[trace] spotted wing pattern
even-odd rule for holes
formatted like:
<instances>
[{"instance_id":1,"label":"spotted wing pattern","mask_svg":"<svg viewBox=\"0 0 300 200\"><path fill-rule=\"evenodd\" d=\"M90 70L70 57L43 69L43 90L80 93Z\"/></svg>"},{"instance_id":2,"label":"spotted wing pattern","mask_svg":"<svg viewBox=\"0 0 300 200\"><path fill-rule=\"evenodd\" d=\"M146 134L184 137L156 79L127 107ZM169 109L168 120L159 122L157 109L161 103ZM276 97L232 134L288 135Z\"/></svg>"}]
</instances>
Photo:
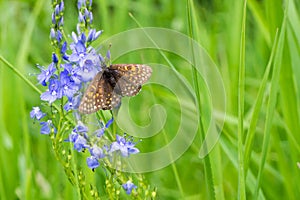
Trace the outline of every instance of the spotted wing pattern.
<instances>
[{"instance_id":1,"label":"spotted wing pattern","mask_svg":"<svg viewBox=\"0 0 300 200\"><path fill-rule=\"evenodd\" d=\"M121 97L122 96L115 94L117 93L113 93L113 89L111 85L103 78L102 73L103 72L99 72L94 78L88 87L85 93L82 98L81 102L79 106L79 112L83 113L84 114L89 114L97 111L101 109L102 110L110 110L114 107L115 107L120 103Z\"/></svg>"},{"instance_id":2,"label":"spotted wing pattern","mask_svg":"<svg viewBox=\"0 0 300 200\"><path fill-rule=\"evenodd\" d=\"M145 83L150 77L152 73L152 69L148 66L144 65L132 64L117 64L115 65L111 65L109 69L114 76L116 81L116 85L114 88L115 92L121 95L122 96L134 96L140 91L141 87L141 85Z\"/></svg>"},{"instance_id":3,"label":"spotted wing pattern","mask_svg":"<svg viewBox=\"0 0 300 200\"><path fill-rule=\"evenodd\" d=\"M144 65L132 64L116 64L112 65L96 75L88 87L83 97L79 106L79 112L85 114L89 114L95 112L99 110L110 110L119 105L121 100L121 96L133 96L137 94L141 89L141 85L145 83L151 76L152 70L149 66Z\"/></svg>"}]
</instances>

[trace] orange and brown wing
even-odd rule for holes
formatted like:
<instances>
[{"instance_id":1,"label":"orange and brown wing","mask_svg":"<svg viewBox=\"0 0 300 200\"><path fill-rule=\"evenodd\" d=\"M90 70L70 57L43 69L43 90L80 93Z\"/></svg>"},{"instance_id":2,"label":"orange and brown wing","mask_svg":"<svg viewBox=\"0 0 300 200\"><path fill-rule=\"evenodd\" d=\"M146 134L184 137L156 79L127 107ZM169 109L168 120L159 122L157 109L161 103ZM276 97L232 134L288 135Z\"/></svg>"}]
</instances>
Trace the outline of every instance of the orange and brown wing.
<instances>
[{"instance_id":1,"label":"orange and brown wing","mask_svg":"<svg viewBox=\"0 0 300 200\"><path fill-rule=\"evenodd\" d=\"M79 106L79 112L83 113L84 114L89 114L95 112L99 110L110 110L115 107L119 104L121 100L121 96L113 92L113 89L109 82L103 78L102 74L104 73L100 72L94 77L94 78L88 87L85 93L82 98L81 102Z\"/></svg>"},{"instance_id":2,"label":"orange and brown wing","mask_svg":"<svg viewBox=\"0 0 300 200\"><path fill-rule=\"evenodd\" d=\"M148 66L147 65L133 64L114 64L116 65L111 65L108 69L114 77L116 81L116 84L114 88L114 91L122 96L133 96L137 94L140 90L142 85L143 84L148 81L152 73L152 69Z\"/></svg>"}]
</instances>

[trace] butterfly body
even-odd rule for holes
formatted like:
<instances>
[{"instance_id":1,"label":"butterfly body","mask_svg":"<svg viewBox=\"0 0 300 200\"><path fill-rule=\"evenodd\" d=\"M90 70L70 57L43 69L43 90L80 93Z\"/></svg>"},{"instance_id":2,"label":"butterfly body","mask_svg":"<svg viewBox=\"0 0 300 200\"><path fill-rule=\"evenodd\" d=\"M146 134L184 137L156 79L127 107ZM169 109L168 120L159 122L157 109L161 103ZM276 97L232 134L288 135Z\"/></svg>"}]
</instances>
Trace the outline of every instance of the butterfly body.
<instances>
[{"instance_id":1,"label":"butterfly body","mask_svg":"<svg viewBox=\"0 0 300 200\"><path fill-rule=\"evenodd\" d=\"M99 71L91 82L82 98L81 102L79 106L79 112L85 114L89 114L95 112L99 110L110 110L119 105L121 100L121 97L126 96L133 96L137 94L141 89L141 85L145 83L151 76L152 70L149 66L137 64L115 64L105 68L100 72Z\"/></svg>"}]
</instances>

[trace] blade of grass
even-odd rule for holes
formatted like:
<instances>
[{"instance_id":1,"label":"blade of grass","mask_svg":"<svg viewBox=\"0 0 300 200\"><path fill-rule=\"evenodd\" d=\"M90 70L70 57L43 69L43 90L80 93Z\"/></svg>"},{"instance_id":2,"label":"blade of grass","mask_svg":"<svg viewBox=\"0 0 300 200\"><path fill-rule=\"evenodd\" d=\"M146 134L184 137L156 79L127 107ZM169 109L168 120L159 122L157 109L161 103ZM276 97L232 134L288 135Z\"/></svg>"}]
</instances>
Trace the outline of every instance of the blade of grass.
<instances>
[{"instance_id":1,"label":"blade of grass","mask_svg":"<svg viewBox=\"0 0 300 200\"><path fill-rule=\"evenodd\" d=\"M274 114L276 102L277 102L278 84L280 75L280 71L282 62L282 56L284 44L286 27L286 21L287 9L286 9L284 14L284 18L282 24L278 42L278 47L275 55L274 62L274 67L272 75L270 90L270 94L267 107L266 120L264 132L263 144L262 151L262 155L258 173L256 186L254 194L254 199L258 199L258 194L260 187L261 179L268 151L269 143L270 142L271 128Z\"/></svg>"},{"instance_id":2,"label":"blade of grass","mask_svg":"<svg viewBox=\"0 0 300 200\"><path fill-rule=\"evenodd\" d=\"M243 125L244 117L244 101L245 97L244 93L245 87L245 42L246 20L246 12L247 0L244 0L243 9L242 25L240 42L240 58L239 71L238 92L238 125L238 160L239 164L238 173L238 199L246 199L246 187L245 183L244 164L244 151L243 144L244 132L243 134L244 128L244 123Z\"/></svg>"},{"instance_id":3,"label":"blade of grass","mask_svg":"<svg viewBox=\"0 0 300 200\"><path fill-rule=\"evenodd\" d=\"M216 185L214 184L214 180L211 163L210 159L210 155L209 154L203 158L204 163L205 179L206 186L208 193L208 198L211 199L216 199L215 189ZM197 36L200 35L196 32L194 36L194 30L196 31L200 29L197 25L197 20L195 16L195 8L193 4L193 1L189 0L187 0L187 12L188 28L188 32L189 36L191 39L195 39L195 35ZM196 68L192 67L192 76L194 88L195 93L198 100L198 104L197 104L199 112L201 112L201 101L199 84L199 80L198 74ZM203 142L205 138L205 137L202 119L201 115L200 113L199 118L200 126L198 130L198 134L199 134L202 141L200 142L204 144L202 145L207 145ZM191 49L193 57L192 56L193 62L194 63L196 62L195 61L193 45L191 43ZM223 197L223 192L222 192L221 193L220 197ZM217 150L215 153L218 154ZM221 186L221 192L222 188ZM220 177L222 176L217 176Z\"/></svg>"},{"instance_id":4,"label":"blade of grass","mask_svg":"<svg viewBox=\"0 0 300 200\"><path fill-rule=\"evenodd\" d=\"M277 46L278 35L278 31L276 31L276 33L274 41L273 46L269 60L264 74L263 79L259 88L258 94L255 102L253 107L253 111L251 119L249 128L247 134L245 145L245 152L244 156L245 160L244 161L245 170L245 174L247 177L247 172L249 165L249 161L251 156L254 140L256 129L257 124L259 117L260 111L262 106L264 94L268 79L274 56Z\"/></svg>"},{"instance_id":5,"label":"blade of grass","mask_svg":"<svg viewBox=\"0 0 300 200\"><path fill-rule=\"evenodd\" d=\"M26 162L26 168L24 171L26 179L24 181L24 185L23 192L25 199L31 199L33 191L32 190L32 175L34 168L31 155L31 143L30 136L28 128L28 123L27 119L28 113L26 113L26 107L25 103L24 96L23 84L18 79L17 81L16 91L19 95L19 107L23 132L22 135L24 139L24 143L23 148L24 153ZM16 56L17 60L16 61L16 66L19 66L20 71L24 71L24 67L27 62L27 58L30 51L30 42L32 38L32 34L37 20L40 13L45 3L45 0L37 1L34 6L33 12L31 14L28 18L27 22L21 42L19 50Z\"/></svg>"},{"instance_id":6,"label":"blade of grass","mask_svg":"<svg viewBox=\"0 0 300 200\"><path fill-rule=\"evenodd\" d=\"M229 139L223 139L225 138L223 135L226 135L222 133L222 137L220 141L220 144L227 158L228 157L231 161L231 162L234 167L234 168L238 170L239 166L237 159L236 159L238 154L236 144L234 140L232 141L227 140ZM247 177L247 187L250 192L254 192L255 181L256 181L255 177L253 173L249 171L249 175ZM260 191L259 194L259 198L262 199L266 199L262 191ZM237 197L234 197L230 199L234 199Z\"/></svg>"},{"instance_id":7,"label":"blade of grass","mask_svg":"<svg viewBox=\"0 0 300 200\"><path fill-rule=\"evenodd\" d=\"M11 70L29 86L33 89L39 94L42 94L41 90L40 90L28 79L16 68L1 55L0 56L0 60Z\"/></svg>"},{"instance_id":8,"label":"blade of grass","mask_svg":"<svg viewBox=\"0 0 300 200\"><path fill-rule=\"evenodd\" d=\"M183 199L184 196L184 193L177 168L174 162L171 163L172 168L176 181L178 188ZM175 69L174 65L172 63L160 49L159 51L162 56L168 63L171 66L175 73L178 73ZM139 27L142 28L141 24L140 24L134 16L130 13L129 12L130 17L134 20ZM155 42L151 39L149 35L145 32L146 35L155 46L157 46ZM166 134L163 130L163 134L165 142L168 143ZM171 152L169 152L169 157L170 155L171 160L173 160ZM170 151L169 149L167 150Z\"/></svg>"},{"instance_id":9,"label":"blade of grass","mask_svg":"<svg viewBox=\"0 0 300 200\"><path fill-rule=\"evenodd\" d=\"M268 24L264 18L264 14L258 2L254 0L248 0L247 4L249 9L253 15L256 20L255 21L258 25L259 29L260 29L262 34L263 34L265 40L270 47L272 45L271 40L269 29L269 25Z\"/></svg>"}]
</instances>

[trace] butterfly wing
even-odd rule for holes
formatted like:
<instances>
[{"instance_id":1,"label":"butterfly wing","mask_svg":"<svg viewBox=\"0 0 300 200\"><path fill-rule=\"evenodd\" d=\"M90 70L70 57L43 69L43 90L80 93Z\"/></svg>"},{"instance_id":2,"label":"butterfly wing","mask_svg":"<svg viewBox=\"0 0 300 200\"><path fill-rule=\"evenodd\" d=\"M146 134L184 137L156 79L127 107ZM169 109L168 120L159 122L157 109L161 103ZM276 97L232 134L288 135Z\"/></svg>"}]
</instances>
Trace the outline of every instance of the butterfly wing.
<instances>
[{"instance_id":1,"label":"butterfly wing","mask_svg":"<svg viewBox=\"0 0 300 200\"><path fill-rule=\"evenodd\" d=\"M137 94L141 89L141 85L145 83L151 76L152 70L149 66L136 64L115 64L105 69L97 74L91 82L82 98L81 102L79 106L79 112L85 114L89 114L95 112L99 110L110 110L115 107L119 105L122 96L133 96Z\"/></svg>"},{"instance_id":2,"label":"butterfly wing","mask_svg":"<svg viewBox=\"0 0 300 200\"><path fill-rule=\"evenodd\" d=\"M111 84L103 77L103 72L98 72L98 73L94 78L88 87L85 93L82 98L81 102L79 106L79 112L83 113L84 114L89 114L97 111L101 109L102 110L110 110L115 107L120 103L121 98L122 97L114 92L113 93L113 88Z\"/></svg>"},{"instance_id":3,"label":"butterfly wing","mask_svg":"<svg viewBox=\"0 0 300 200\"><path fill-rule=\"evenodd\" d=\"M112 65L108 68L116 81L116 84L114 88L115 93L116 93L122 96L133 96L137 94L140 90L141 89L141 85L145 83L150 77L152 73L152 69L148 66L147 65L133 64L115 64L113 65Z\"/></svg>"}]
</instances>

